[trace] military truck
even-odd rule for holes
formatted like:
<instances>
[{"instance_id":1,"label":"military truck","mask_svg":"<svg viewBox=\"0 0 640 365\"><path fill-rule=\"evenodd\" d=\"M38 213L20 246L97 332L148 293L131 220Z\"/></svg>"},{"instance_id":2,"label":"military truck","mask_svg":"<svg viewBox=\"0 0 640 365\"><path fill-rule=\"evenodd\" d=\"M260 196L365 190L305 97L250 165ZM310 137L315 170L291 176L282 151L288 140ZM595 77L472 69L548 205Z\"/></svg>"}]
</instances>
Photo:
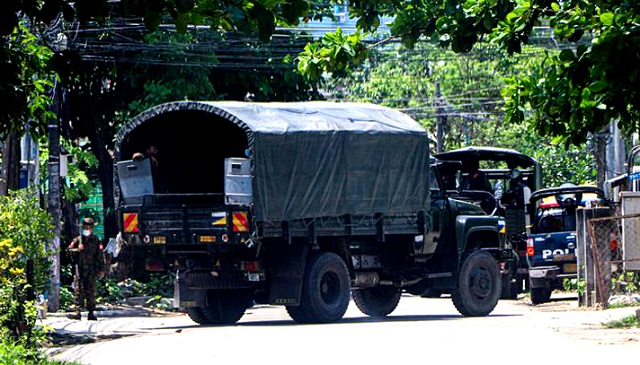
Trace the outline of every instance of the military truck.
<instances>
[{"instance_id":1,"label":"military truck","mask_svg":"<svg viewBox=\"0 0 640 365\"><path fill-rule=\"evenodd\" d=\"M499 300L501 289L501 271L511 258L501 230L505 220L495 215L489 215L472 203L454 199L443 189L437 161L430 158L428 133L414 120L399 111L376 105L354 103L306 102L272 103L183 101L158 105L135 117L118 132L115 147L115 179L118 220L123 241L145 254L145 269L175 272L174 305L199 324L231 324L237 322L249 307L256 304L283 305L296 323L322 323L340 321L352 299L364 314L381 318L393 312L403 293L418 295L432 288L450 294L456 308L463 316L484 316L491 313ZM163 192L155 192L149 160L131 160L132 155L151 143L157 147L157 178L162 179Z\"/></svg>"}]
</instances>

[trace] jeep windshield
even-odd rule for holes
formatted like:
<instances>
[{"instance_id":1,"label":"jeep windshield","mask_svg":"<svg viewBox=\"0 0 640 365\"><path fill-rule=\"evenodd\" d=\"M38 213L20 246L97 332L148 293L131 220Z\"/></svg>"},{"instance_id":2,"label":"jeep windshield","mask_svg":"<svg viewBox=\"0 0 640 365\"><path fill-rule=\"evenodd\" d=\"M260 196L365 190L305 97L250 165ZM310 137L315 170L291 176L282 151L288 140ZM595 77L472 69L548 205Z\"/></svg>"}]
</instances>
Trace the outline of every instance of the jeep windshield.
<instances>
[{"instance_id":1,"label":"jeep windshield","mask_svg":"<svg viewBox=\"0 0 640 365\"><path fill-rule=\"evenodd\" d=\"M575 209L550 208L548 209L540 210L536 218L535 224L536 226L535 233L548 233L559 232L574 231L576 230Z\"/></svg>"},{"instance_id":2,"label":"jeep windshield","mask_svg":"<svg viewBox=\"0 0 640 365\"><path fill-rule=\"evenodd\" d=\"M605 203L604 196L604 192L599 188L592 186L585 186L568 185L560 187L544 189L534 192L530 200L533 207L534 207L532 233L539 234L558 232L570 232L576 230L576 210L580 207L592 206Z\"/></svg>"}]
</instances>

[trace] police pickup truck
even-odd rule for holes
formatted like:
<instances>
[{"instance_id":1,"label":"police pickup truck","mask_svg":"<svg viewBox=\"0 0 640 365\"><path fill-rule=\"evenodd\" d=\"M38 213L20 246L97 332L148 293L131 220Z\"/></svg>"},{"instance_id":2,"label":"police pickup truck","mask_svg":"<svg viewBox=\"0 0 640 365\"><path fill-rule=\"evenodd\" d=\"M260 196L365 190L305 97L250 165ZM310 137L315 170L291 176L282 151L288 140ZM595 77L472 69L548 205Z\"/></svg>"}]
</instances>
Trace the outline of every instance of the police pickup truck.
<instances>
[{"instance_id":1,"label":"police pickup truck","mask_svg":"<svg viewBox=\"0 0 640 365\"><path fill-rule=\"evenodd\" d=\"M576 235L576 210L582 207L608 204L603 190L594 186L564 184L559 187L542 189L534 192L530 199L530 219L532 223L529 232L526 236L527 261L529 266L529 281L532 304L538 304L548 302L553 290L563 289L565 281L577 278Z\"/></svg>"}]
</instances>

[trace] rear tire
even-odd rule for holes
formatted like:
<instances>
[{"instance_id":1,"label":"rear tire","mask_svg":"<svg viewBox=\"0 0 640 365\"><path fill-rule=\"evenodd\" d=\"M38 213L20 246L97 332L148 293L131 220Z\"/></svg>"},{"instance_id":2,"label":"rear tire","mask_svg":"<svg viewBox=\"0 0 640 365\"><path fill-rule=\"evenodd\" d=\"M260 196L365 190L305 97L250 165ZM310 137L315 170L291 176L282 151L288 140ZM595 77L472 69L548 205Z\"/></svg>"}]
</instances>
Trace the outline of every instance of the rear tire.
<instances>
[{"instance_id":1,"label":"rear tire","mask_svg":"<svg viewBox=\"0 0 640 365\"><path fill-rule=\"evenodd\" d=\"M391 287L373 287L371 288L356 289L352 290L352 296L356 305L361 312L369 316L376 317L383 317L393 312L399 303L401 296L401 292L399 289Z\"/></svg>"},{"instance_id":2,"label":"rear tire","mask_svg":"<svg viewBox=\"0 0 640 365\"><path fill-rule=\"evenodd\" d=\"M310 260L305 271L303 282L300 306L286 308L292 319L298 323L326 323L335 322L341 319L347 310L350 298L350 276L345 263L339 256L333 253L324 252L315 254Z\"/></svg>"},{"instance_id":3,"label":"rear tire","mask_svg":"<svg viewBox=\"0 0 640 365\"><path fill-rule=\"evenodd\" d=\"M248 298L245 293L229 292L220 293L216 292L210 294L209 300L211 304L203 307L199 307L187 308L187 313L194 322L205 325L211 325L220 324L224 325L233 324L240 320L244 314L248 305Z\"/></svg>"},{"instance_id":4,"label":"rear tire","mask_svg":"<svg viewBox=\"0 0 640 365\"><path fill-rule=\"evenodd\" d=\"M186 308L187 315L191 318L190 319L199 324L205 325L209 325L212 324L203 311L203 308L199 307L188 307L190 308Z\"/></svg>"},{"instance_id":5,"label":"rear tire","mask_svg":"<svg viewBox=\"0 0 640 365\"><path fill-rule=\"evenodd\" d=\"M550 289L546 287L538 287L536 288L531 288L531 301L533 305L536 305L548 302L550 301L551 293L551 289Z\"/></svg>"},{"instance_id":6,"label":"rear tire","mask_svg":"<svg viewBox=\"0 0 640 365\"><path fill-rule=\"evenodd\" d=\"M308 323L310 322L308 318L305 314L300 306L286 306L286 308L287 312L292 319L297 323Z\"/></svg>"},{"instance_id":7,"label":"rear tire","mask_svg":"<svg viewBox=\"0 0 640 365\"><path fill-rule=\"evenodd\" d=\"M502 286L501 295L500 299L504 299L513 300L517 299L518 294L519 290L518 286L519 282L517 279L514 280L510 272L502 275Z\"/></svg>"},{"instance_id":8,"label":"rear tire","mask_svg":"<svg viewBox=\"0 0 640 365\"><path fill-rule=\"evenodd\" d=\"M460 269L458 280L457 288L452 291L452 301L459 313L465 316L485 316L492 312L498 302L501 292L501 275L495 258L487 252L483 251L475 251L468 256L463 263Z\"/></svg>"}]
</instances>

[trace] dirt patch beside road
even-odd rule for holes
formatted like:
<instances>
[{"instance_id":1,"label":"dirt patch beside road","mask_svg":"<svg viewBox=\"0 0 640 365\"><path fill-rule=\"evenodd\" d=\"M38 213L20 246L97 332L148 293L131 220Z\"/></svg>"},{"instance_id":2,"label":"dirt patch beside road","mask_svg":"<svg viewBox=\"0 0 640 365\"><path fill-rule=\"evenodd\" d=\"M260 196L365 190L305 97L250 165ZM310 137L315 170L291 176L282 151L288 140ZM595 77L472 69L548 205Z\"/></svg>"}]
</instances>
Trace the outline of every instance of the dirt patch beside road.
<instances>
[{"instance_id":1,"label":"dirt patch beside road","mask_svg":"<svg viewBox=\"0 0 640 365\"><path fill-rule=\"evenodd\" d=\"M543 316L549 320L548 326L560 334L576 339L607 345L640 344L640 328L636 327L624 328L608 328L605 324L633 315L640 306L623 308L605 309L589 307L579 307L576 300L555 299L550 302L535 306L527 299L521 299L519 305L529 306L532 312L538 312L548 314Z\"/></svg>"}]
</instances>

